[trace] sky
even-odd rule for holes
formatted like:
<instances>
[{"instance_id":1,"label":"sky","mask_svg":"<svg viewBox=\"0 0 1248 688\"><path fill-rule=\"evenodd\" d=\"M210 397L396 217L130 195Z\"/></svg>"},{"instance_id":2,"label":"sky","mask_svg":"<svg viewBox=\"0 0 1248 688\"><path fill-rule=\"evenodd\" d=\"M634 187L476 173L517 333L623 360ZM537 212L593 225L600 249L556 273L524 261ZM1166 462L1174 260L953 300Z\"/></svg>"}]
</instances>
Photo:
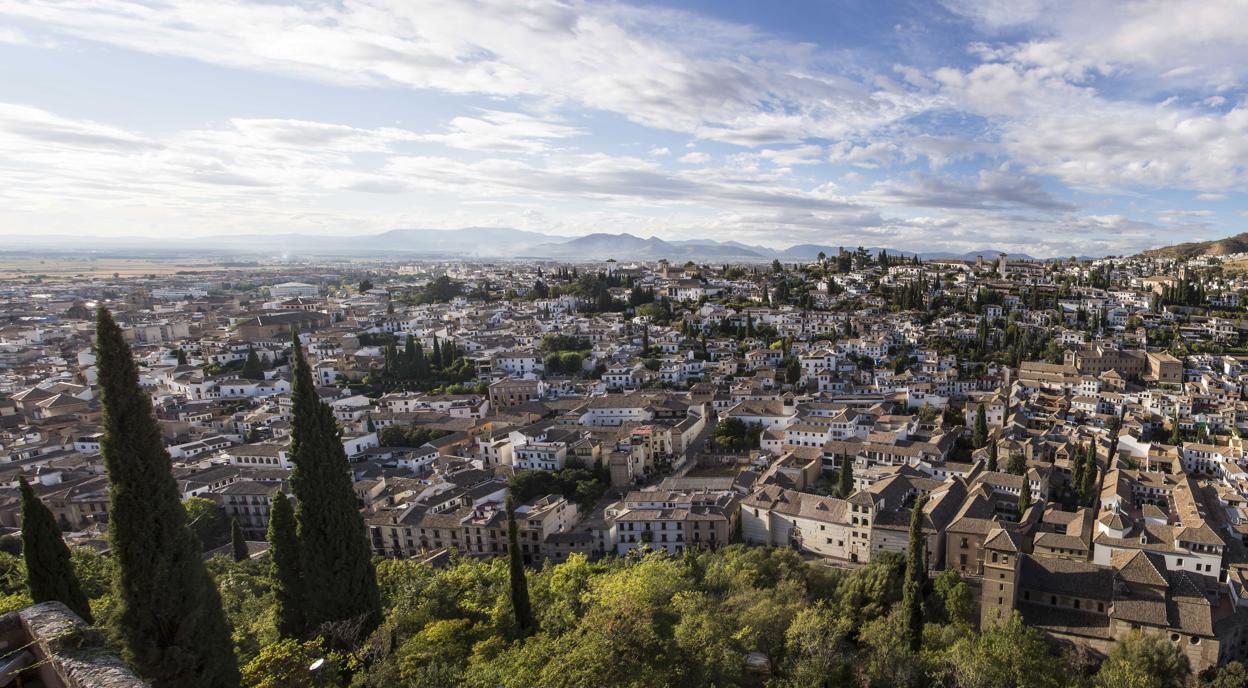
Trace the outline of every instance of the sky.
<instances>
[{"instance_id":1,"label":"sky","mask_svg":"<svg viewBox=\"0 0 1248 688\"><path fill-rule=\"evenodd\" d=\"M560 235L618 231L672 240L709 238L780 247L808 243L929 251L994 249L1037 256L1106 255L1248 231L1248 3L1244 0L1079 1L729 0L636 3L488 1L0 0L0 234L86 234L98 236L203 236L252 233L369 234L397 228L511 227Z\"/></svg>"}]
</instances>

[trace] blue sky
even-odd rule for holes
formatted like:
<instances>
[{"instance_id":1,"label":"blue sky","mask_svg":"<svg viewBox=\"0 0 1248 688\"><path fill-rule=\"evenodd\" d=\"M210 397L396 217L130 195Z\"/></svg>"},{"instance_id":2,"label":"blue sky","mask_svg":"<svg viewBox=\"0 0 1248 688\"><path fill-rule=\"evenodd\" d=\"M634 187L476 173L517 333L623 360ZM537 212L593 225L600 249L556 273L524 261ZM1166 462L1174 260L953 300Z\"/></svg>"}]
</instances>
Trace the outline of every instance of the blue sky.
<instances>
[{"instance_id":1,"label":"blue sky","mask_svg":"<svg viewBox=\"0 0 1248 688\"><path fill-rule=\"evenodd\" d=\"M676 239L711 238L781 246L797 243L884 246L915 250L998 249L1041 256L1118 253L1248 231L1248 5L1238 1L1064 2L1049 0L911 2L706 0L698 2L604 3L352 1L324 3L91 0L0 0L0 233L184 236L262 232L371 233L402 227L506 226L566 235L603 231Z\"/></svg>"}]
</instances>

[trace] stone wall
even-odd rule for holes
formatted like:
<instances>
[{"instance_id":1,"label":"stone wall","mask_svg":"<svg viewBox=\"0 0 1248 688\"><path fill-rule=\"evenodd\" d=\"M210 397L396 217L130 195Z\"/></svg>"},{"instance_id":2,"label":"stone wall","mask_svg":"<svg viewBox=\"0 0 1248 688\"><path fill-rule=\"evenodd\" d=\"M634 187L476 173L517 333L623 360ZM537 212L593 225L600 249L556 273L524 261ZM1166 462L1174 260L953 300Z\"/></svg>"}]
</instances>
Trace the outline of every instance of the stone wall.
<instances>
[{"instance_id":1,"label":"stone wall","mask_svg":"<svg viewBox=\"0 0 1248 688\"><path fill-rule=\"evenodd\" d=\"M40 663L38 668L42 681L49 686L61 685L65 688L149 688L148 684L136 677L107 644L101 631L90 626L59 602L44 602L0 617L0 633L8 635L17 631L32 644L28 649L33 651Z\"/></svg>"}]
</instances>

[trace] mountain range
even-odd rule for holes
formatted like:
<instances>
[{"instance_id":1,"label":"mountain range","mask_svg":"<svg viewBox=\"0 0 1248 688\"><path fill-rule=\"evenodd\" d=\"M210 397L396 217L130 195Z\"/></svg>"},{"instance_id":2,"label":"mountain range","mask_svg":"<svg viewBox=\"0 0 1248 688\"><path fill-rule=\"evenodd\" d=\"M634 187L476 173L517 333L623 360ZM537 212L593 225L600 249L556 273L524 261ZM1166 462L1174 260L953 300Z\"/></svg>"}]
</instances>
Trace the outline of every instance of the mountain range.
<instances>
[{"instance_id":1,"label":"mountain range","mask_svg":"<svg viewBox=\"0 0 1248 688\"><path fill-rule=\"evenodd\" d=\"M1215 240L1196 242L1189 242L1143 251L1141 255L1154 258L1183 259L1201 256L1220 256L1248 252L1248 232Z\"/></svg>"},{"instance_id":2,"label":"mountain range","mask_svg":"<svg viewBox=\"0 0 1248 688\"><path fill-rule=\"evenodd\" d=\"M634 260L685 260L755 262L815 260L820 252L835 257L840 246L803 243L783 249L737 242L706 239L666 240L655 237L644 238L626 233L592 233L574 238L509 228L473 227L459 229L396 229L369 235L256 234L191 237L109 237L66 235L21 235L0 237L0 250L25 251L119 252L149 254L188 251L233 254L326 255L392 255L400 252L413 258L544 259L615 259L622 262ZM920 252L923 259L995 259L1001 251L986 249L964 253L942 252ZM892 255L910 257L915 253L890 247L870 247L871 254L885 249ZM1020 259L1033 259L1025 254L1014 254Z\"/></svg>"}]
</instances>

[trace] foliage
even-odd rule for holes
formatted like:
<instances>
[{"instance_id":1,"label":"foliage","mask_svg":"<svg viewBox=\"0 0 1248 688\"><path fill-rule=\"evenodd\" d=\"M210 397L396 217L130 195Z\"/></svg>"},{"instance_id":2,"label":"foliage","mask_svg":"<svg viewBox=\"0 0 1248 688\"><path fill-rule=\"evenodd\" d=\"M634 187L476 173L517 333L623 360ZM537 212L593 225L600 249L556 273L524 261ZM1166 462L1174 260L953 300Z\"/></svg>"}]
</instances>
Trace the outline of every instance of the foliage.
<instances>
[{"instance_id":1,"label":"foliage","mask_svg":"<svg viewBox=\"0 0 1248 688\"><path fill-rule=\"evenodd\" d=\"M297 531L297 523L292 505L284 493L279 490L273 494L267 536L269 547L270 575L276 609L276 628L282 637L294 637L302 631L304 624L302 600L301 557Z\"/></svg>"},{"instance_id":2,"label":"foliage","mask_svg":"<svg viewBox=\"0 0 1248 688\"><path fill-rule=\"evenodd\" d=\"M1181 688L1186 685L1191 673L1189 661L1174 644L1161 634L1132 631L1126 637L1115 642L1094 680L1097 688Z\"/></svg>"},{"instance_id":3,"label":"foliage","mask_svg":"<svg viewBox=\"0 0 1248 688\"><path fill-rule=\"evenodd\" d=\"M531 635L536 630L524 565L518 540L518 525L516 520L514 499L509 496L506 503L508 540L509 578L510 595L516 626L523 636Z\"/></svg>"},{"instance_id":4,"label":"foliage","mask_svg":"<svg viewBox=\"0 0 1248 688\"><path fill-rule=\"evenodd\" d=\"M268 645L254 658L244 666L242 672L244 685L255 688L329 688L336 685L337 661L328 661L316 672L311 668L316 660L325 659L328 654L323 640L319 638L302 642L287 638Z\"/></svg>"},{"instance_id":5,"label":"foliage","mask_svg":"<svg viewBox=\"0 0 1248 688\"><path fill-rule=\"evenodd\" d=\"M591 349L590 343L586 338L570 335L552 333L548 333L542 337L539 348L542 352L551 353L565 352L570 351L574 352L585 351Z\"/></svg>"},{"instance_id":6,"label":"foliage","mask_svg":"<svg viewBox=\"0 0 1248 688\"><path fill-rule=\"evenodd\" d=\"M119 608L113 621L130 664L155 688L225 688L239 685L237 663L218 591L203 564L200 543L187 524L187 518L153 412L149 395L139 387L137 368L120 329L106 309L98 309L96 347L104 435L101 444L110 490L109 534L112 551L117 561L116 588Z\"/></svg>"},{"instance_id":7,"label":"foliage","mask_svg":"<svg viewBox=\"0 0 1248 688\"><path fill-rule=\"evenodd\" d=\"M569 461L562 470L555 472L540 470L517 471L509 481L509 493L522 503L549 494L558 494L577 504L581 511L589 511L605 492L610 481L609 474L604 470L591 471Z\"/></svg>"},{"instance_id":8,"label":"foliage","mask_svg":"<svg viewBox=\"0 0 1248 688\"><path fill-rule=\"evenodd\" d=\"M19 482L21 501L23 555L30 594L32 602L59 601L88 623L93 623L93 618L87 598L73 568L70 552L63 539L54 515L35 493L25 479L21 478Z\"/></svg>"},{"instance_id":9,"label":"foliage","mask_svg":"<svg viewBox=\"0 0 1248 688\"><path fill-rule=\"evenodd\" d=\"M419 447L427 443L445 436L451 432L444 429L412 425L408 426L391 425L381 429L378 436L381 446L388 447Z\"/></svg>"},{"instance_id":10,"label":"foliage","mask_svg":"<svg viewBox=\"0 0 1248 688\"><path fill-rule=\"evenodd\" d=\"M290 457L294 466L289 483L297 502L296 515L301 564L302 601L307 632L321 633L325 624L354 624L359 631L348 635L365 636L380 622L378 590L365 529L350 476L349 465L332 410L319 399L309 366L296 336L294 350Z\"/></svg>"},{"instance_id":11,"label":"foliage","mask_svg":"<svg viewBox=\"0 0 1248 688\"><path fill-rule=\"evenodd\" d=\"M209 550L214 549L224 544L230 536L230 524L223 511L216 502L202 497L193 496L186 499L183 504L187 517L188 525L199 538L204 548Z\"/></svg>"},{"instance_id":12,"label":"foliage","mask_svg":"<svg viewBox=\"0 0 1248 688\"><path fill-rule=\"evenodd\" d=\"M762 427L756 424L747 424L738 418L728 417L720 420L714 428L713 437L715 444L725 450L739 452L759 448L761 441Z\"/></svg>"},{"instance_id":13,"label":"foliage","mask_svg":"<svg viewBox=\"0 0 1248 688\"><path fill-rule=\"evenodd\" d=\"M250 555L249 549L240 524L236 517L231 520L231 548L234 561L239 562L249 559Z\"/></svg>"}]
</instances>

